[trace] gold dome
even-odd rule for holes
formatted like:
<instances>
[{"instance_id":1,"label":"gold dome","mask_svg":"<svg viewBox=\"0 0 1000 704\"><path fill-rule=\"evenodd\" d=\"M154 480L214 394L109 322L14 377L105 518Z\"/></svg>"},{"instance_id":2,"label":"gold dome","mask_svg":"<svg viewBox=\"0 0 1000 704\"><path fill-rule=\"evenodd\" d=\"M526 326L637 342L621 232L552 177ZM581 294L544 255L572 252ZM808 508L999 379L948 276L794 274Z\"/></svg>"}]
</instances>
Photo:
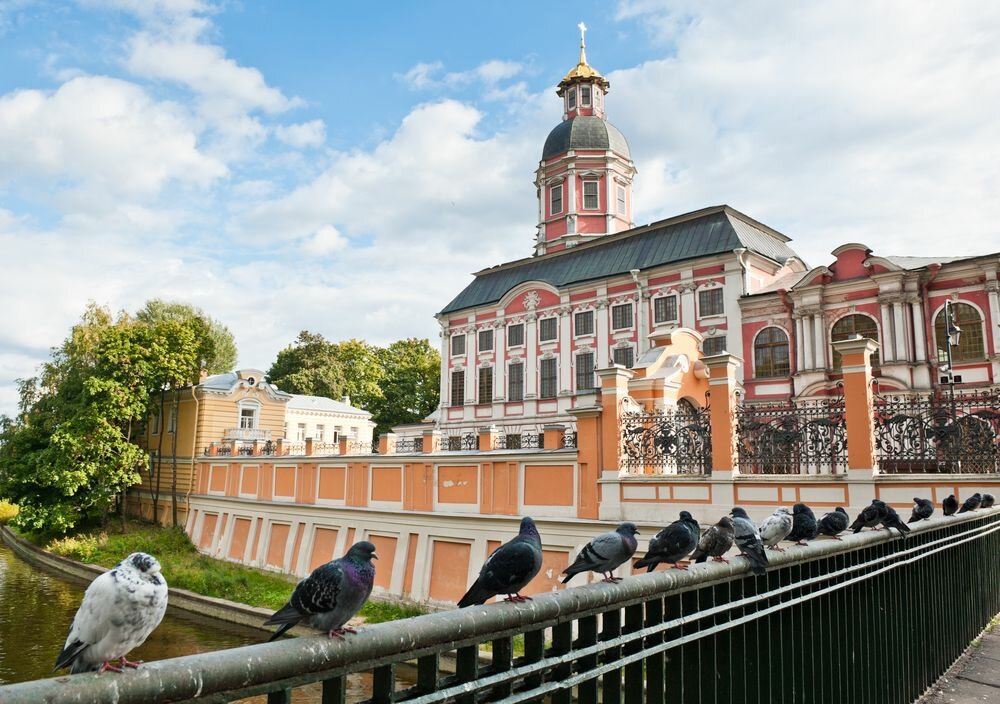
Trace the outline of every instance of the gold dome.
<instances>
[{"instance_id":1,"label":"gold dome","mask_svg":"<svg viewBox=\"0 0 1000 704\"><path fill-rule=\"evenodd\" d=\"M607 92L610 86L609 82L595 69L587 63L584 38L585 26L582 22L579 26L581 30L580 57L578 64L565 75L558 85L557 94L561 96L567 87L576 83L587 82L594 82Z\"/></svg>"}]
</instances>

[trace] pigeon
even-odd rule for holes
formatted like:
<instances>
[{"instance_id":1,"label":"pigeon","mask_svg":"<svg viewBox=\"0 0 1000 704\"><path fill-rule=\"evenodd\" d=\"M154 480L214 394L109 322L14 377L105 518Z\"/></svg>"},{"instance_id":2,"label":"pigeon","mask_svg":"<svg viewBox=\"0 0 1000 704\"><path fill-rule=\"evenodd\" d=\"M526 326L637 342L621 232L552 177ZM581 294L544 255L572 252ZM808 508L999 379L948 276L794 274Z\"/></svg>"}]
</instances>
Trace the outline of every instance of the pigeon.
<instances>
[{"instance_id":1,"label":"pigeon","mask_svg":"<svg viewBox=\"0 0 1000 704\"><path fill-rule=\"evenodd\" d=\"M768 560L760 534L756 526L749 518L745 510L741 507L734 507L731 513L736 546L741 550L741 555L749 561L751 572L756 575L760 576L765 574Z\"/></svg>"},{"instance_id":2,"label":"pigeon","mask_svg":"<svg viewBox=\"0 0 1000 704\"><path fill-rule=\"evenodd\" d=\"M796 503L793 507L793 521L792 530L785 539L792 541L799 545L805 545L807 541L815 539L819 529L814 512L805 503Z\"/></svg>"},{"instance_id":3,"label":"pigeon","mask_svg":"<svg viewBox=\"0 0 1000 704\"><path fill-rule=\"evenodd\" d=\"M865 527L873 529L881 523L886 516L885 504L876 499L869 506L865 507L855 520L850 527L854 533L858 533Z\"/></svg>"},{"instance_id":4,"label":"pigeon","mask_svg":"<svg viewBox=\"0 0 1000 704\"><path fill-rule=\"evenodd\" d=\"M621 523L614 531L601 534L589 542L580 552L573 563L563 573L567 575L561 582L566 585L575 575L588 571L600 572L605 575L605 582L616 583L622 579L613 576L613 570L628 561L634 554L637 548L637 541L635 537L639 532L632 522Z\"/></svg>"},{"instance_id":5,"label":"pigeon","mask_svg":"<svg viewBox=\"0 0 1000 704\"><path fill-rule=\"evenodd\" d=\"M359 541L352 545L345 556L328 562L318 567L307 577L297 584L288 602L267 620L263 625L281 625L268 640L273 641L297 624L303 622L327 633L329 637L343 637L345 633L356 632L344 625L357 613L367 600L373 588L375 573L375 567L371 560L377 559L375 544L367 541Z\"/></svg>"},{"instance_id":6,"label":"pigeon","mask_svg":"<svg viewBox=\"0 0 1000 704\"><path fill-rule=\"evenodd\" d=\"M543 555L540 536L531 517L524 517L521 522L518 536L497 548L486 560L476 581L458 603L459 608L477 604L483 604L489 599L500 594L507 594L505 601L522 602L531 599L518 593L537 575L541 568Z\"/></svg>"},{"instance_id":7,"label":"pigeon","mask_svg":"<svg viewBox=\"0 0 1000 704\"><path fill-rule=\"evenodd\" d=\"M647 567L647 571L652 572L659 563L673 563L674 568L681 569L688 569L679 564L679 560L683 559L696 548L700 531L698 524L689 512L681 510L679 519L661 530L650 540L649 548L645 556L634 564L636 568Z\"/></svg>"},{"instance_id":8,"label":"pigeon","mask_svg":"<svg viewBox=\"0 0 1000 704\"><path fill-rule=\"evenodd\" d=\"M958 502L954 494L951 494L942 501L942 508L944 516L949 516L955 514L958 510L959 507Z\"/></svg>"},{"instance_id":9,"label":"pigeon","mask_svg":"<svg viewBox=\"0 0 1000 704\"><path fill-rule=\"evenodd\" d=\"M994 495L987 493L982 495L982 502L980 506L982 508L990 508L994 506L995 500Z\"/></svg>"},{"instance_id":10,"label":"pigeon","mask_svg":"<svg viewBox=\"0 0 1000 704\"><path fill-rule=\"evenodd\" d=\"M130 651L142 644L162 620L167 606L168 587L160 571L160 564L154 557L145 553L137 552L129 555L111 570L98 576L88 587L70 628L65 644L56 661L54 670L70 666L73 674L97 670L100 674L108 670L121 672L123 667L137 667L141 663L128 660L126 656ZM118 666L111 664L115 660L120 661Z\"/></svg>"},{"instance_id":11,"label":"pigeon","mask_svg":"<svg viewBox=\"0 0 1000 704\"><path fill-rule=\"evenodd\" d=\"M760 527L760 535L763 542L770 549L784 552L783 548L778 547L778 543L789 535L793 526L793 516L791 510L786 507L779 507L773 514L765 519Z\"/></svg>"},{"instance_id":12,"label":"pigeon","mask_svg":"<svg viewBox=\"0 0 1000 704\"><path fill-rule=\"evenodd\" d=\"M838 535L848 528L849 521L849 517L843 507L836 507L834 511L826 514L819 520L818 525L819 533L830 536L837 540L842 540Z\"/></svg>"},{"instance_id":13,"label":"pigeon","mask_svg":"<svg viewBox=\"0 0 1000 704\"><path fill-rule=\"evenodd\" d=\"M958 513L973 511L979 508L982 500L981 494L977 492L965 500L962 506L959 510Z\"/></svg>"},{"instance_id":14,"label":"pigeon","mask_svg":"<svg viewBox=\"0 0 1000 704\"><path fill-rule=\"evenodd\" d=\"M897 511L880 500L876 500L872 503L879 505L879 508L883 510L885 515L881 521L882 526L891 532L891 529L894 528L898 531L901 537L905 538L907 533L912 532L907 524L903 522Z\"/></svg>"},{"instance_id":15,"label":"pigeon","mask_svg":"<svg viewBox=\"0 0 1000 704\"><path fill-rule=\"evenodd\" d=\"M928 520L934 511L934 504L930 500L914 496L913 500L915 504L912 510L908 523L914 523L920 520Z\"/></svg>"},{"instance_id":16,"label":"pigeon","mask_svg":"<svg viewBox=\"0 0 1000 704\"><path fill-rule=\"evenodd\" d=\"M714 561L729 562L723 555L733 546L735 537L733 523L729 516L723 516L718 523L708 528L701 537L692 556L693 560L697 563L704 563L708 557L712 557Z\"/></svg>"}]
</instances>

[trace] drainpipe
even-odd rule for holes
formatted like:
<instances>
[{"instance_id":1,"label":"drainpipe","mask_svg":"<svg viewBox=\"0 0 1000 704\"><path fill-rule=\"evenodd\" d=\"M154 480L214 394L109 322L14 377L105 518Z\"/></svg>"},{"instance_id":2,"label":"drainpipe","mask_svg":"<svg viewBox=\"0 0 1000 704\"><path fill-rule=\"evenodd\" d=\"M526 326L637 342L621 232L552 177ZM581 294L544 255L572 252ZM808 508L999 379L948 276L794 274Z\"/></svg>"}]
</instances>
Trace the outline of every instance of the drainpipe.
<instances>
[{"instance_id":1,"label":"drainpipe","mask_svg":"<svg viewBox=\"0 0 1000 704\"><path fill-rule=\"evenodd\" d=\"M789 348L790 370L790 377L797 373L797 343L796 330L793 315L794 305L789 297L787 289L779 289L778 293L787 313L789 325Z\"/></svg>"},{"instance_id":2,"label":"drainpipe","mask_svg":"<svg viewBox=\"0 0 1000 704\"><path fill-rule=\"evenodd\" d=\"M191 460L192 464L190 477L189 488L185 496L185 507L186 513L185 524L187 524L187 517L190 516L190 496L193 490L195 483L195 461L198 435L199 419L199 400L196 393L197 385L192 385L191 392L195 405L194 426L192 436L192 445Z\"/></svg>"},{"instance_id":3,"label":"drainpipe","mask_svg":"<svg viewBox=\"0 0 1000 704\"><path fill-rule=\"evenodd\" d=\"M934 369L931 375L932 387L939 387L937 368L937 346L933 334L934 329L929 300L929 288L940 272L942 265L936 262L928 265L927 268L930 274L921 285L921 304L924 310L924 331L927 347L928 365ZM931 354L933 349L934 360L932 365Z\"/></svg>"}]
</instances>

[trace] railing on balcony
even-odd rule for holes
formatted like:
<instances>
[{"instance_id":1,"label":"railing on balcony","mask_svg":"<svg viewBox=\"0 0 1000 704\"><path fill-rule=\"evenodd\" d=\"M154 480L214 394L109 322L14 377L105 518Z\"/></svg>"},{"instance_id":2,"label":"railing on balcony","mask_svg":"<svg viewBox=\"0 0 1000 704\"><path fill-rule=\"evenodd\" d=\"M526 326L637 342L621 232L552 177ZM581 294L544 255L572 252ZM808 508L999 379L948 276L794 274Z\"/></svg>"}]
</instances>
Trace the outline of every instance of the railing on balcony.
<instances>
[{"instance_id":1,"label":"railing on balcony","mask_svg":"<svg viewBox=\"0 0 1000 704\"><path fill-rule=\"evenodd\" d=\"M378 454L378 442L376 438L370 441L354 439L348 441L347 446L348 454Z\"/></svg>"},{"instance_id":2,"label":"railing on balcony","mask_svg":"<svg viewBox=\"0 0 1000 704\"><path fill-rule=\"evenodd\" d=\"M513 450L534 449L544 449L544 435L540 432L520 432L516 433L501 433L496 438L495 445L495 449Z\"/></svg>"},{"instance_id":3,"label":"railing on balcony","mask_svg":"<svg viewBox=\"0 0 1000 704\"><path fill-rule=\"evenodd\" d=\"M403 438L398 438L395 443L395 452L400 454L407 453L423 453L423 437L405 437Z\"/></svg>"},{"instance_id":4,"label":"railing on balcony","mask_svg":"<svg viewBox=\"0 0 1000 704\"><path fill-rule=\"evenodd\" d=\"M838 395L824 399L783 403L745 403L736 407L737 450L739 471L743 474L835 474L845 472L847 467L847 442L844 397Z\"/></svg>"},{"instance_id":5,"label":"railing on balcony","mask_svg":"<svg viewBox=\"0 0 1000 704\"><path fill-rule=\"evenodd\" d=\"M224 440L249 441L247 442L260 441L267 441L271 439L271 431L267 429L255 428L232 428L226 430L224 436Z\"/></svg>"},{"instance_id":6,"label":"railing on balcony","mask_svg":"<svg viewBox=\"0 0 1000 704\"><path fill-rule=\"evenodd\" d=\"M1000 390L994 389L977 392L956 394L953 399L947 391L935 394L875 396L874 425L876 455L880 471L887 473L1000 473Z\"/></svg>"},{"instance_id":7,"label":"railing on balcony","mask_svg":"<svg viewBox=\"0 0 1000 704\"><path fill-rule=\"evenodd\" d=\"M754 702L841 702L910 704L943 674L1000 609L1000 508L919 523L905 542L878 530L845 537L845 541L822 540L775 555L766 577L750 577L744 560L638 575L617 584L595 584L539 595L527 604L492 604L364 627L344 639L313 636L223 650L144 664L138 671L114 676L74 675L0 687L0 701L9 704L116 701L120 704L164 704L199 700L230 701L267 694L269 702L292 702L293 690L319 682L324 704L363 700L380 704L395 702L553 702L557 704L668 702L727 704ZM400 684L394 674L404 662L416 667L416 685ZM442 672L441 658L454 655L455 673ZM523 643L523 654L515 653L514 638Z\"/></svg>"},{"instance_id":8,"label":"railing on balcony","mask_svg":"<svg viewBox=\"0 0 1000 704\"><path fill-rule=\"evenodd\" d=\"M304 456L305 454L306 445L305 441L293 441L285 440L282 444L282 454L296 456Z\"/></svg>"},{"instance_id":9,"label":"railing on balcony","mask_svg":"<svg viewBox=\"0 0 1000 704\"><path fill-rule=\"evenodd\" d=\"M457 435L451 435L444 439L441 446L443 450L451 452L475 451L480 449L479 434L472 432L467 432Z\"/></svg>"},{"instance_id":10,"label":"railing on balcony","mask_svg":"<svg viewBox=\"0 0 1000 704\"><path fill-rule=\"evenodd\" d=\"M686 405L667 408L653 413L639 412L623 413L621 421L621 471L625 474L687 474L698 475L710 472L711 464L711 429L707 408L697 409Z\"/></svg>"}]
</instances>

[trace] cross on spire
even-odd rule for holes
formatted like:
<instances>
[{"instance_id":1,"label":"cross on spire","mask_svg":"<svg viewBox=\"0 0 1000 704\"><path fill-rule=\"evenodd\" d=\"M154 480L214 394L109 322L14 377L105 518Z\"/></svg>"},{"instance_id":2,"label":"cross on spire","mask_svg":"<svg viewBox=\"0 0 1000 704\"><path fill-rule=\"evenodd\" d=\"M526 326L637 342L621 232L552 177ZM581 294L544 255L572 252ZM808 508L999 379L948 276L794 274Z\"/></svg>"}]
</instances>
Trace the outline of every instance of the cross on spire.
<instances>
[{"instance_id":1,"label":"cross on spire","mask_svg":"<svg viewBox=\"0 0 1000 704\"><path fill-rule=\"evenodd\" d=\"M579 64L586 64L585 47L585 33L588 29L584 22L581 21L577 26L580 31L581 36L580 51L580 57Z\"/></svg>"}]
</instances>

